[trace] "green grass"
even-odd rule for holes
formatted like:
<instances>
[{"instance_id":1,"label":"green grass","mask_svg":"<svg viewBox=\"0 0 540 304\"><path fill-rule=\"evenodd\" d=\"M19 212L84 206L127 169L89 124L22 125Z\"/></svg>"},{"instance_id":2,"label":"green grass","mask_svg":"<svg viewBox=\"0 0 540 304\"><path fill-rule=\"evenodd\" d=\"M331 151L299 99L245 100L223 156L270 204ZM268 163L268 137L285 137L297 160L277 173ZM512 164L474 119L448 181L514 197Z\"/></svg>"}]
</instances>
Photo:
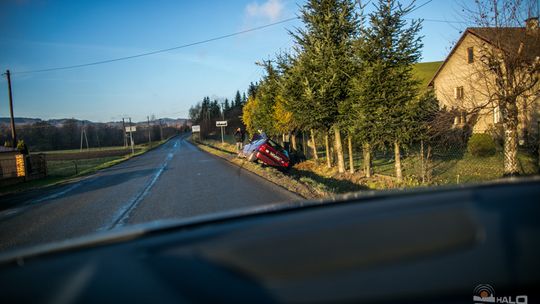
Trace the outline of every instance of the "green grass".
<instances>
[{"instance_id":1,"label":"green grass","mask_svg":"<svg viewBox=\"0 0 540 304\"><path fill-rule=\"evenodd\" d=\"M503 177L503 156L500 152L492 156L486 157L476 157L466 153L461 157L454 156L437 157L431 160L432 174L432 184L446 184L465 183L487 181L497 179ZM420 160L418 156L412 155L402 159L402 166L404 177L416 178L420 179ZM538 168L535 158L525 153L518 153L518 164L521 174L526 175L537 174ZM374 173L390 176L395 176L394 158L377 158L373 160L373 169ZM355 167L358 169L362 167L362 159L355 159Z\"/></svg>"},{"instance_id":2,"label":"green grass","mask_svg":"<svg viewBox=\"0 0 540 304\"><path fill-rule=\"evenodd\" d=\"M130 146L126 148L122 146L108 146L110 147L93 148L89 148L88 150L84 148L82 152L106 151L115 150L130 150L131 148ZM55 150L47 151L33 152L36 153L59 154L68 153L77 153L82 151L79 149L68 149L66 150ZM148 142L143 144L134 145L135 152L136 151L146 148L148 146ZM161 143L158 141L153 141L151 145L155 145Z\"/></svg>"},{"instance_id":3,"label":"green grass","mask_svg":"<svg viewBox=\"0 0 540 304\"><path fill-rule=\"evenodd\" d=\"M145 144L137 145L138 149L134 155L106 157L99 158L63 161L62 160L54 161L47 161L48 176L42 179L34 180L3 187L0 190L0 195L17 192L27 191L33 189L46 187L65 182L73 178L91 174L99 170L107 168L124 161L134 156L140 155L166 142L166 140L152 142L152 145ZM61 153L63 152L68 153L80 150L63 150L55 152ZM77 171L75 168L75 164L77 164Z\"/></svg>"},{"instance_id":4,"label":"green grass","mask_svg":"<svg viewBox=\"0 0 540 304\"><path fill-rule=\"evenodd\" d=\"M63 177L72 176L83 173L92 168L94 168L115 160L123 159L125 157L118 156L116 157L107 157L101 158L87 159L68 161L48 161L47 164L48 175L51 177Z\"/></svg>"},{"instance_id":5,"label":"green grass","mask_svg":"<svg viewBox=\"0 0 540 304\"><path fill-rule=\"evenodd\" d=\"M413 71L413 72L417 78L421 81L421 87L426 87L431 79L435 74L438 69L442 64L444 62L440 61L436 61L438 62L430 62L418 63L414 66Z\"/></svg>"},{"instance_id":6,"label":"green grass","mask_svg":"<svg viewBox=\"0 0 540 304\"><path fill-rule=\"evenodd\" d=\"M492 156L486 157L476 157L467 153L461 159L444 161L434 168L434 181L441 184L454 183L462 183L488 181L503 177L504 170L503 165L503 157L502 153L498 153ZM518 164L521 174L528 175L534 174L538 171L534 158L528 155L520 153L518 156Z\"/></svg>"}]
</instances>

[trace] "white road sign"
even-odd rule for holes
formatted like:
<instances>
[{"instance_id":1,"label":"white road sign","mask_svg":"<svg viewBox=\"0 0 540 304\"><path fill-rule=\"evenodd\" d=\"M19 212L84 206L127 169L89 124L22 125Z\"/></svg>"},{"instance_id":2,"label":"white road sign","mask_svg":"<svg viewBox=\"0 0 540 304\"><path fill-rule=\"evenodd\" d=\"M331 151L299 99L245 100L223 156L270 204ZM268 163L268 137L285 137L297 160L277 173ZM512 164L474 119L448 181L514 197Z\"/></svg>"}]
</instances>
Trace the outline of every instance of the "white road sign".
<instances>
[{"instance_id":1,"label":"white road sign","mask_svg":"<svg viewBox=\"0 0 540 304\"><path fill-rule=\"evenodd\" d=\"M216 127L226 127L227 125L227 121L216 121Z\"/></svg>"},{"instance_id":2,"label":"white road sign","mask_svg":"<svg viewBox=\"0 0 540 304\"><path fill-rule=\"evenodd\" d=\"M193 125L192 128L192 132L200 132L200 125Z\"/></svg>"},{"instance_id":3,"label":"white road sign","mask_svg":"<svg viewBox=\"0 0 540 304\"><path fill-rule=\"evenodd\" d=\"M126 128L126 132L135 132L136 130L136 126L127 126Z\"/></svg>"}]
</instances>

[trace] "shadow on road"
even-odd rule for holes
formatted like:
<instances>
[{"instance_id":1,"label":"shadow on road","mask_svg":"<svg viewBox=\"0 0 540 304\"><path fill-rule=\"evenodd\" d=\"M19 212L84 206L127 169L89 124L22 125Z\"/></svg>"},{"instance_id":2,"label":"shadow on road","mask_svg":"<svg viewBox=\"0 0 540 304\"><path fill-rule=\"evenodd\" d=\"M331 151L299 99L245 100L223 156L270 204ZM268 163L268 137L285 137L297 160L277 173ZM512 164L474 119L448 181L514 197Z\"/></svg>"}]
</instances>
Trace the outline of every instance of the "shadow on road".
<instances>
[{"instance_id":1,"label":"shadow on road","mask_svg":"<svg viewBox=\"0 0 540 304\"><path fill-rule=\"evenodd\" d=\"M38 189L24 193L8 195L0 197L0 210L3 210L28 204L30 204L34 201L51 196L66 190L78 183L81 183L81 185L57 197L52 197L50 200L58 199L95 191L116 186L123 183L128 183L137 178L148 176L148 178L144 178L138 188L142 188L151 177L157 170L155 167L150 169L145 169L101 175L76 182L44 189ZM114 195L114 192L109 195Z\"/></svg>"}]
</instances>

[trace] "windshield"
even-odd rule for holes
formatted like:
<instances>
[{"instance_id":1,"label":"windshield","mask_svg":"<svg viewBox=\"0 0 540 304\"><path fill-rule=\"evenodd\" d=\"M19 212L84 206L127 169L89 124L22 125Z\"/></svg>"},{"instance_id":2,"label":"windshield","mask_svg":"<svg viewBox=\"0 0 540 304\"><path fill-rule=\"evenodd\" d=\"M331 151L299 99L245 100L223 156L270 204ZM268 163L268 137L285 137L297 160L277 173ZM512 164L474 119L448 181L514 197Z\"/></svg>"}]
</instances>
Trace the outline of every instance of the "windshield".
<instances>
[{"instance_id":1,"label":"windshield","mask_svg":"<svg viewBox=\"0 0 540 304\"><path fill-rule=\"evenodd\" d=\"M204 2L196 1L112 1L12 1L0 1L0 225L0 250L4 252L118 230L135 225L187 219L288 203L331 198L353 192L396 190L489 182L508 177L536 175L539 171L540 98L538 76L538 29L526 17L494 24L489 17L474 10L476 1L418 1L325 1L245 0ZM258 148L266 139L279 153ZM528 14L523 6L516 7L522 16Z\"/></svg>"}]
</instances>

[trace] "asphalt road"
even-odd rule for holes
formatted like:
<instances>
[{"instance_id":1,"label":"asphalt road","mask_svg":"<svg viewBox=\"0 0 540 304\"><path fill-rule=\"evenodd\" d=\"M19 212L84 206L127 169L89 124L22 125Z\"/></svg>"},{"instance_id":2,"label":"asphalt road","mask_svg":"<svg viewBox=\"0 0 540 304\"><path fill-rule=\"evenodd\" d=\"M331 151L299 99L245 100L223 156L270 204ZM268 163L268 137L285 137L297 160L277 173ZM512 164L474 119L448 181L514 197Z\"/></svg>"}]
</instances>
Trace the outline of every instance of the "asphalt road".
<instances>
[{"instance_id":1,"label":"asphalt road","mask_svg":"<svg viewBox=\"0 0 540 304\"><path fill-rule=\"evenodd\" d=\"M255 206L301 199L292 193L221 159L201 151L181 137L177 137L158 148L115 166L101 171L77 182L53 189L39 191L11 198L20 200L17 206L0 212L0 251L63 240L119 228L127 225L165 219L190 217L251 206Z\"/></svg>"}]
</instances>

